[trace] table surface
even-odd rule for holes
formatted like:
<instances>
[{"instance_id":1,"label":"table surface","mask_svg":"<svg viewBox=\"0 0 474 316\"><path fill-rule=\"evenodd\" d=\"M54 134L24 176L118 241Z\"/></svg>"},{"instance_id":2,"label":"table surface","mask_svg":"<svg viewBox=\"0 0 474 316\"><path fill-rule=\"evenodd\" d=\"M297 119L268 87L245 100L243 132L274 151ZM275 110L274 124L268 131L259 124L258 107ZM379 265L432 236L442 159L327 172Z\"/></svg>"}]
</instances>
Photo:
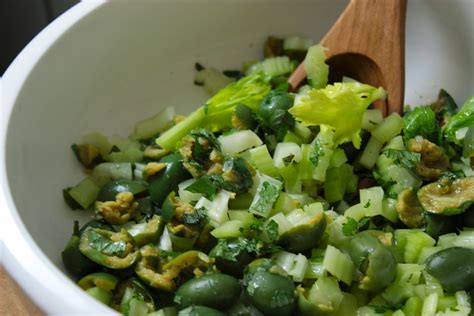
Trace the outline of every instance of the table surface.
<instances>
[{"instance_id":1,"label":"table surface","mask_svg":"<svg viewBox=\"0 0 474 316\"><path fill-rule=\"evenodd\" d=\"M2 266L0 266L0 315L7 316L13 315L18 316L38 316L43 315L39 308L32 303L17 284L10 278Z\"/></svg>"}]
</instances>

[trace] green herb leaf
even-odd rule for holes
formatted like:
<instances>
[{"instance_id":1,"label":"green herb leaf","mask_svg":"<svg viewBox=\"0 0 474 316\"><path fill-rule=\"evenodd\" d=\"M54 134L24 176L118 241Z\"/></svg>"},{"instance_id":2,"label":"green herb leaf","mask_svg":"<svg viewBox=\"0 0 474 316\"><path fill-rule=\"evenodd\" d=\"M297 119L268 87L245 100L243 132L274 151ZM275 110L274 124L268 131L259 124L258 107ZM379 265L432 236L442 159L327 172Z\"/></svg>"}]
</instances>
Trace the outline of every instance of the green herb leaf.
<instances>
[{"instance_id":1,"label":"green herb leaf","mask_svg":"<svg viewBox=\"0 0 474 316\"><path fill-rule=\"evenodd\" d=\"M184 224L188 225L192 225L201 223L203 220L207 218L206 211L202 208L200 209L196 209L194 212L190 213L184 213L182 217L182 220Z\"/></svg>"},{"instance_id":2,"label":"green herb leaf","mask_svg":"<svg viewBox=\"0 0 474 316\"><path fill-rule=\"evenodd\" d=\"M402 167L409 169L413 168L415 163L420 161L421 157L422 156L418 153L414 153L409 151L404 150L390 149L385 149L384 151L383 149L383 154L394 161L394 163Z\"/></svg>"},{"instance_id":3,"label":"green herb leaf","mask_svg":"<svg viewBox=\"0 0 474 316\"><path fill-rule=\"evenodd\" d=\"M317 166L320 158L324 156L324 151L322 147L321 141L318 138L315 142L313 151L311 153L309 158L310 160L314 166Z\"/></svg>"},{"instance_id":4,"label":"green herb leaf","mask_svg":"<svg viewBox=\"0 0 474 316\"><path fill-rule=\"evenodd\" d=\"M199 193L203 194L206 198L212 199L216 194L217 189L214 183L207 176L203 176L187 187L184 189L187 191L195 193Z\"/></svg>"},{"instance_id":5,"label":"green herb leaf","mask_svg":"<svg viewBox=\"0 0 474 316\"><path fill-rule=\"evenodd\" d=\"M346 236L352 236L357 232L358 226L358 222L354 219L350 217L347 217L347 222L342 225L342 231L345 237Z\"/></svg>"},{"instance_id":6,"label":"green herb leaf","mask_svg":"<svg viewBox=\"0 0 474 316\"><path fill-rule=\"evenodd\" d=\"M264 215L268 213L268 210L272 208L277 199L279 195L279 191L278 188L267 181L262 184L262 189L258 192L258 199L254 201L249 209L253 212Z\"/></svg>"},{"instance_id":7,"label":"green herb leaf","mask_svg":"<svg viewBox=\"0 0 474 316\"><path fill-rule=\"evenodd\" d=\"M127 248L126 246L126 242L122 241L116 241L114 242L106 238L92 229L89 233L89 243L91 248L95 249L100 252L107 255L116 255L120 257L125 256Z\"/></svg>"},{"instance_id":8,"label":"green herb leaf","mask_svg":"<svg viewBox=\"0 0 474 316\"><path fill-rule=\"evenodd\" d=\"M371 200L369 199L365 205L362 207L366 208L369 208L371 204Z\"/></svg>"},{"instance_id":9,"label":"green herb leaf","mask_svg":"<svg viewBox=\"0 0 474 316\"><path fill-rule=\"evenodd\" d=\"M218 243L213 252L212 256L226 260L235 262L240 254L244 252L257 254L259 253L259 249L262 245L261 242L254 239L238 238L233 240L231 239L219 239Z\"/></svg>"},{"instance_id":10,"label":"green herb leaf","mask_svg":"<svg viewBox=\"0 0 474 316\"><path fill-rule=\"evenodd\" d=\"M421 107L417 107L412 111L405 114L403 118L403 138L406 143L408 140L417 136L421 136L424 138L436 143L438 139L439 125L434 112L430 106L425 106Z\"/></svg>"},{"instance_id":11,"label":"green herb leaf","mask_svg":"<svg viewBox=\"0 0 474 316\"><path fill-rule=\"evenodd\" d=\"M274 220L269 220L271 221L266 222L264 226L264 229L267 235L271 242L273 242L277 240L278 238L278 230L279 226L278 225Z\"/></svg>"}]
</instances>

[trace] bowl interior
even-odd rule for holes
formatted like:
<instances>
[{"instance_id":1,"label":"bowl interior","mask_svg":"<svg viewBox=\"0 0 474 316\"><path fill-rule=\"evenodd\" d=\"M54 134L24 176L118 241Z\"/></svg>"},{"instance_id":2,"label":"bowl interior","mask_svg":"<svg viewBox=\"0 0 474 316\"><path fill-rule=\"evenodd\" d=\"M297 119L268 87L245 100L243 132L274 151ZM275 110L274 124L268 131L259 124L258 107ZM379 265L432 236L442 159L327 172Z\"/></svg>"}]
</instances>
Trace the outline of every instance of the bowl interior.
<instances>
[{"instance_id":1,"label":"bowl interior","mask_svg":"<svg viewBox=\"0 0 474 316\"><path fill-rule=\"evenodd\" d=\"M8 126L6 157L8 183L17 210L28 231L48 258L62 270L60 253L71 233L74 220L79 218L83 223L92 213L69 210L62 200L61 191L64 187L74 185L84 176L69 147L86 132L99 131L109 135L128 135L135 122L156 113L165 106L174 105L180 113L186 114L208 98L202 89L193 85L194 62L200 61L203 65L226 69L239 68L242 61L261 58L262 43L267 35L306 35L318 41L336 19L346 2L342 0L312 1L206 1L173 1L109 2L96 10L66 32L42 57L29 74L16 100ZM467 1L446 2L439 0L429 2L409 1L406 38L406 102L412 104L424 103L434 99L439 88L444 87L461 103L472 91L474 60L474 23L471 19L474 9Z\"/></svg>"}]
</instances>

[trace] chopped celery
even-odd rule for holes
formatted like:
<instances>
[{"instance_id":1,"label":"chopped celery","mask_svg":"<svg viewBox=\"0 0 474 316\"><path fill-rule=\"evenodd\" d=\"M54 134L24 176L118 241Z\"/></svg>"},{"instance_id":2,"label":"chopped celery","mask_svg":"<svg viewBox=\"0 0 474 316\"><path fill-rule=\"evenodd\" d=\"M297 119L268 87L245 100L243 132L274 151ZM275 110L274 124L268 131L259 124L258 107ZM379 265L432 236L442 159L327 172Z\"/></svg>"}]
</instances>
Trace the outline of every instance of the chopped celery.
<instances>
[{"instance_id":1,"label":"chopped celery","mask_svg":"<svg viewBox=\"0 0 474 316\"><path fill-rule=\"evenodd\" d=\"M303 142L310 142L312 134L312 133L311 129L310 129L301 123L299 122L295 122L294 128L294 132L299 138L303 140Z\"/></svg>"},{"instance_id":2,"label":"chopped celery","mask_svg":"<svg viewBox=\"0 0 474 316\"><path fill-rule=\"evenodd\" d=\"M68 192L71 197L83 208L86 209L90 207L95 201L100 190L100 188L95 182L92 177L86 177L80 182L75 186L71 188Z\"/></svg>"},{"instance_id":3,"label":"chopped celery","mask_svg":"<svg viewBox=\"0 0 474 316\"><path fill-rule=\"evenodd\" d=\"M348 161L347 157L343 149L339 148L335 149L332 156L331 155L330 163L330 167L340 167L340 166Z\"/></svg>"},{"instance_id":4,"label":"chopped celery","mask_svg":"<svg viewBox=\"0 0 474 316\"><path fill-rule=\"evenodd\" d=\"M383 214L383 208L382 203L383 205L384 192L381 187L373 187L369 188L360 190L360 203L366 211L365 216L374 216L378 215Z\"/></svg>"},{"instance_id":5,"label":"chopped celery","mask_svg":"<svg viewBox=\"0 0 474 316\"><path fill-rule=\"evenodd\" d=\"M305 277L306 272L308 267L308 260L304 255L300 254L296 255L292 253L284 251L281 251L273 257L276 263L281 267L292 277L294 282L302 282Z\"/></svg>"},{"instance_id":6,"label":"chopped celery","mask_svg":"<svg viewBox=\"0 0 474 316\"><path fill-rule=\"evenodd\" d=\"M112 148L112 144L110 144L109 140L102 134L98 132L94 132L85 135L81 138L80 143L83 144L89 144L95 146L99 151L102 156L103 157L107 157L107 156Z\"/></svg>"},{"instance_id":7,"label":"chopped celery","mask_svg":"<svg viewBox=\"0 0 474 316\"><path fill-rule=\"evenodd\" d=\"M197 201L204 195L200 193L194 193L186 190L186 187L187 188L197 180L193 178L184 181L179 184L178 185L178 193L181 200L188 203L190 202Z\"/></svg>"},{"instance_id":8,"label":"chopped celery","mask_svg":"<svg viewBox=\"0 0 474 316\"><path fill-rule=\"evenodd\" d=\"M347 164L343 164L339 167L331 167L327 169L326 175L326 179L324 183L324 188L325 198L329 203L333 203L342 200L346 191L346 183L347 185L346 177L352 175L352 166Z\"/></svg>"},{"instance_id":9,"label":"chopped celery","mask_svg":"<svg viewBox=\"0 0 474 316\"><path fill-rule=\"evenodd\" d=\"M262 145L257 147L256 147L249 150L250 155L250 159L256 168L258 170L265 174L266 174L272 177L278 177L278 171L274 164L273 160L269 153L266 145Z\"/></svg>"},{"instance_id":10,"label":"chopped celery","mask_svg":"<svg viewBox=\"0 0 474 316\"><path fill-rule=\"evenodd\" d=\"M216 69L212 68L205 68L195 73L194 82L203 86L204 89L212 96L227 85L233 81L233 80Z\"/></svg>"},{"instance_id":11,"label":"chopped celery","mask_svg":"<svg viewBox=\"0 0 474 316\"><path fill-rule=\"evenodd\" d=\"M438 294L436 293L431 293L424 299L421 315L424 316L435 316L436 314L438 302Z\"/></svg>"},{"instance_id":12,"label":"chopped celery","mask_svg":"<svg viewBox=\"0 0 474 316\"><path fill-rule=\"evenodd\" d=\"M116 163L133 162L139 162L143 160L143 151L137 148L131 147L124 150L125 151L114 152L110 153L107 158L108 161Z\"/></svg>"},{"instance_id":13,"label":"chopped celery","mask_svg":"<svg viewBox=\"0 0 474 316\"><path fill-rule=\"evenodd\" d=\"M323 267L323 262L322 258L312 258L308 260L308 265L305 276L305 279L317 279L323 276L326 276L326 271Z\"/></svg>"},{"instance_id":14,"label":"chopped celery","mask_svg":"<svg viewBox=\"0 0 474 316\"><path fill-rule=\"evenodd\" d=\"M448 309L452 309L457 307L457 300L455 296L442 296L444 297L439 297L437 310L440 311L445 311Z\"/></svg>"},{"instance_id":15,"label":"chopped celery","mask_svg":"<svg viewBox=\"0 0 474 316\"><path fill-rule=\"evenodd\" d=\"M238 131L232 134L222 135L218 137L218 141L220 144L222 153L227 154L236 154L244 151L251 148L259 146L263 144L262 140L253 132L249 130L241 130L243 131Z\"/></svg>"},{"instance_id":16,"label":"chopped celery","mask_svg":"<svg viewBox=\"0 0 474 316\"><path fill-rule=\"evenodd\" d=\"M292 228L292 224L291 224L283 213L277 213L268 220L273 220L278 226L278 232L279 236L280 236L287 231Z\"/></svg>"},{"instance_id":17,"label":"chopped celery","mask_svg":"<svg viewBox=\"0 0 474 316\"><path fill-rule=\"evenodd\" d=\"M251 193L250 192L246 192L238 195L233 199L232 198L229 202L229 208L232 209L236 210L243 209L248 209L253 199L253 197Z\"/></svg>"},{"instance_id":18,"label":"chopped celery","mask_svg":"<svg viewBox=\"0 0 474 316\"><path fill-rule=\"evenodd\" d=\"M310 290L308 298L310 302L319 306L323 307L328 312L333 312L338 310L342 301L344 297L342 292L339 287L338 283L336 279L331 277L323 276L318 279L314 284Z\"/></svg>"},{"instance_id":19,"label":"chopped celery","mask_svg":"<svg viewBox=\"0 0 474 316\"><path fill-rule=\"evenodd\" d=\"M357 203L359 204L356 204L347 209L344 214L345 217L350 217L358 221L364 217L366 216L366 210L361 203Z\"/></svg>"},{"instance_id":20,"label":"chopped celery","mask_svg":"<svg viewBox=\"0 0 474 316\"><path fill-rule=\"evenodd\" d=\"M423 248L428 247L434 246L436 241L430 236L422 231L417 229L396 229L395 232L396 248L398 253L404 260L404 262L410 263L414 263L418 262L418 258Z\"/></svg>"},{"instance_id":21,"label":"chopped celery","mask_svg":"<svg viewBox=\"0 0 474 316\"><path fill-rule=\"evenodd\" d=\"M254 215L245 210L230 210L229 209L228 214L230 220L234 220L241 221L244 227L246 227L250 225L254 220Z\"/></svg>"},{"instance_id":22,"label":"chopped celery","mask_svg":"<svg viewBox=\"0 0 474 316\"><path fill-rule=\"evenodd\" d=\"M429 257L435 253L444 249L444 247L441 247L437 246L435 247L424 247L421 251L418 257L417 263L419 264L423 264L426 260Z\"/></svg>"},{"instance_id":23,"label":"chopped celery","mask_svg":"<svg viewBox=\"0 0 474 316\"><path fill-rule=\"evenodd\" d=\"M129 136L131 139L138 140L148 139L169 128L172 126L175 115L176 115L174 107L169 106L163 109L157 114L153 116L138 122L135 125L133 133Z\"/></svg>"},{"instance_id":24,"label":"chopped celery","mask_svg":"<svg viewBox=\"0 0 474 316\"><path fill-rule=\"evenodd\" d=\"M416 296L412 296L406 301L404 307L403 305L403 310L406 316L417 316L421 315L422 307L423 306L423 302L420 298Z\"/></svg>"},{"instance_id":25,"label":"chopped celery","mask_svg":"<svg viewBox=\"0 0 474 316\"><path fill-rule=\"evenodd\" d=\"M343 297L343 299L338 310L330 315L334 316L356 316L357 314L358 303L356 298L354 295L343 292L342 291Z\"/></svg>"},{"instance_id":26,"label":"chopped celery","mask_svg":"<svg viewBox=\"0 0 474 316\"><path fill-rule=\"evenodd\" d=\"M399 135L402 129L403 125L403 120L398 113L393 113L386 117L383 122L375 127L372 131L372 136L376 138L381 144L385 143L397 135Z\"/></svg>"},{"instance_id":27,"label":"chopped celery","mask_svg":"<svg viewBox=\"0 0 474 316\"><path fill-rule=\"evenodd\" d=\"M470 231L466 230L465 231L461 231L458 235L454 233L443 235L439 237L437 246L442 247L462 247L474 249L474 231Z\"/></svg>"},{"instance_id":28,"label":"chopped celery","mask_svg":"<svg viewBox=\"0 0 474 316\"><path fill-rule=\"evenodd\" d=\"M217 227L223 223L228 220L228 204L231 197L232 193L222 190L216 196L212 202L203 197L196 203L196 209L203 208L206 210L208 217L210 221L210 226Z\"/></svg>"},{"instance_id":29,"label":"chopped celery","mask_svg":"<svg viewBox=\"0 0 474 316\"><path fill-rule=\"evenodd\" d=\"M349 208L350 208L350 206L346 201L342 200L338 203L338 204L335 210L338 214L342 214L343 215L345 211Z\"/></svg>"},{"instance_id":30,"label":"chopped celery","mask_svg":"<svg viewBox=\"0 0 474 316\"><path fill-rule=\"evenodd\" d=\"M390 198L384 198L382 204L382 216L394 223L398 222L398 214L395 207L396 205L397 200Z\"/></svg>"},{"instance_id":31,"label":"chopped celery","mask_svg":"<svg viewBox=\"0 0 474 316\"><path fill-rule=\"evenodd\" d=\"M318 89L324 88L327 84L329 71L329 66L325 62L326 57L325 54L325 48L320 45L315 45L309 48L306 56L303 62L304 69L306 73L309 80L309 83L313 88Z\"/></svg>"},{"instance_id":32,"label":"chopped celery","mask_svg":"<svg viewBox=\"0 0 474 316\"><path fill-rule=\"evenodd\" d=\"M293 132L288 130L283 139L283 142L288 143L295 143L299 145L303 144L304 141L297 135Z\"/></svg>"},{"instance_id":33,"label":"chopped celery","mask_svg":"<svg viewBox=\"0 0 474 316\"><path fill-rule=\"evenodd\" d=\"M242 221L236 220L229 220L218 226L213 230L211 231L211 235L215 237L216 238L234 238L238 237L242 235L241 228L242 230L243 225Z\"/></svg>"},{"instance_id":34,"label":"chopped celery","mask_svg":"<svg viewBox=\"0 0 474 316\"><path fill-rule=\"evenodd\" d=\"M393 305L397 305L411 297L415 295L414 286L405 280L397 280L389 285L382 294L383 298Z\"/></svg>"},{"instance_id":35,"label":"chopped celery","mask_svg":"<svg viewBox=\"0 0 474 316\"><path fill-rule=\"evenodd\" d=\"M274 213L277 213L282 212L286 214L297 208L302 206L302 203L296 199L292 198L289 194L285 192L281 192L274 206Z\"/></svg>"},{"instance_id":36,"label":"chopped celery","mask_svg":"<svg viewBox=\"0 0 474 316\"><path fill-rule=\"evenodd\" d=\"M283 179L284 181L285 191L288 193L296 194L300 194L302 190L302 183L299 179L298 176L299 172L298 169L298 165L294 164L290 164L288 165L278 169L280 175Z\"/></svg>"},{"instance_id":37,"label":"chopped celery","mask_svg":"<svg viewBox=\"0 0 474 316\"><path fill-rule=\"evenodd\" d=\"M302 152L300 147L298 144L289 142L288 143L282 142L283 143L278 143L275 149L273 160L274 160L274 165L279 169L284 167L289 164L296 163L300 162L302 158Z\"/></svg>"},{"instance_id":38,"label":"chopped celery","mask_svg":"<svg viewBox=\"0 0 474 316\"><path fill-rule=\"evenodd\" d=\"M257 72L262 72L272 77L277 77L281 75L290 74L294 70L294 66L291 62L288 56L277 56L275 57L270 57L260 62L254 64L247 69L246 74L248 75Z\"/></svg>"},{"instance_id":39,"label":"chopped celery","mask_svg":"<svg viewBox=\"0 0 474 316\"><path fill-rule=\"evenodd\" d=\"M311 216L317 215L316 214L324 211L324 207L322 203L320 202L313 202L315 203L308 204L304 206L303 207L304 212L308 215Z\"/></svg>"},{"instance_id":40,"label":"chopped celery","mask_svg":"<svg viewBox=\"0 0 474 316\"><path fill-rule=\"evenodd\" d=\"M313 44L315 42L311 39L306 37L296 36L288 36L290 37L286 37L283 41L283 49L286 50L299 50L304 51L308 50Z\"/></svg>"},{"instance_id":41,"label":"chopped celery","mask_svg":"<svg viewBox=\"0 0 474 316\"><path fill-rule=\"evenodd\" d=\"M324 257L323 265L324 269L330 273L339 280L349 285L353 282L352 281L354 270L354 265L351 259L347 254L343 253L338 249L328 244Z\"/></svg>"},{"instance_id":42,"label":"chopped celery","mask_svg":"<svg viewBox=\"0 0 474 316\"><path fill-rule=\"evenodd\" d=\"M383 144L376 138L372 136L367 144L359 159L359 163L364 167L368 169L372 169L376 162L378 158Z\"/></svg>"},{"instance_id":43,"label":"chopped celery","mask_svg":"<svg viewBox=\"0 0 474 316\"><path fill-rule=\"evenodd\" d=\"M326 177L326 172L329 166L330 161L334 150L333 148L334 144L333 140L334 134L330 129L322 127L320 132L315 139L310 145L313 146L311 154L310 159L314 166L312 175L313 179L324 182Z\"/></svg>"},{"instance_id":44,"label":"chopped celery","mask_svg":"<svg viewBox=\"0 0 474 316\"><path fill-rule=\"evenodd\" d=\"M98 185L102 185L111 180L125 179L132 180L133 176L132 171L132 167L131 163L126 162L124 163L102 163L98 165L94 168L91 176Z\"/></svg>"},{"instance_id":45,"label":"chopped celery","mask_svg":"<svg viewBox=\"0 0 474 316\"><path fill-rule=\"evenodd\" d=\"M301 180L312 180L312 175L314 167L314 165L311 161L310 158L312 153L312 149L310 144L302 144L301 147L302 154L302 158L299 164L298 173L298 179Z\"/></svg>"},{"instance_id":46,"label":"chopped celery","mask_svg":"<svg viewBox=\"0 0 474 316\"><path fill-rule=\"evenodd\" d=\"M382 123L383 119L383 115L380 109L369 109L364 112L364 114L362 120L362 129L369 131L372 131L378 124Z\"/></svg>"},{"instance_id":47,"label":"chopped celery","mask_svg":"<svg viewBox=\"0 0 474 316\"><path fill-rule=\"evenodd\" d=\"M249 208L249 211L255 214L265 217L269 216L278 197L282 188L282 182L278 180L271 177L265 175L261 175L260 182L258 185L254 198Z\"/></svg>"}]
</instances>

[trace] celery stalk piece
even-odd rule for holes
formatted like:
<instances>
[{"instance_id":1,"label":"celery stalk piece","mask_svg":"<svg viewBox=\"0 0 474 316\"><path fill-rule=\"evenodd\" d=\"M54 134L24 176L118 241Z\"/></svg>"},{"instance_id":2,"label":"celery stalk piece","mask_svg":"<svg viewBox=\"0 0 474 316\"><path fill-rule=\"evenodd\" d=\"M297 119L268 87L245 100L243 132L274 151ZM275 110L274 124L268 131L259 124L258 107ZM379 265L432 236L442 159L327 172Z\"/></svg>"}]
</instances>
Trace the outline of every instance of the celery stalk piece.
<instances>
[{"instance_id":1,"label":"celery stalk piece","mask_svg":"<svg viewBox=\"0 0 474 316\"><path fill-rule=\"evenodd\" d=\"M98 132L93 132L83 136L80 141L81 144L89 144L94 146L99 149L99 151L102 156L103 157L107 157L112 147L112 144L110 144L109 140L102 134Z\"/></svg>"},{"instance_id":2,"label":"celery stalk piece","mask_svg":"<svg viewBox=\"0 0 474 316\"><path fill-rule=\"evenodd\" d=\"M319 258L310 258L308 261L308 266L305 275L305 279L317 279L327 275L326 271L323 267L323 260Z\"/></svg>"},{"instance_id":3,"label":"celery stalk piece","mask_svg":"<svg viewBox=\"0 0 474 316\"><path fill-rule=\"evenodd\" d=\"M319 89L323 88L327 85L329 70L329 66L325 62L326 57L324 51L327 49L322 46L318 44L310 47L305 58L303 62L303 66L309 80L310 85L315 89Z\"/></svg>"},{"instance_id":4,"label":"celery stalk piece","mask_svg":"<svg viewBox=\"0 0 474 316\"><path fill-rule=\"evenodd\" d=\"M100 190L100 188L94 181L92 177L86 177L80 182L75 186L69 190L69 194L82 208L86 209L92 205L95 201Z\"/></svg>"},{"instance_id":5,"label":"celery stalk piece","mask_svg":"<svg viewBox=\"0 0 474 316\"><path fill-rule=\"evenodd\" d=\"M302 158L299 164L298 173L298 179L301 180L312 180L312 175L314 167L314 165L310 160L312 152L312 146L309 144L302 144L301 147L302 154Z\"/></svg>"},{"instance_id":6,"label":"celery stalk piece","mask_svg":"<svg viewBox=\"0 0 474 316\"><path fill-rule=\"evenodd\" d=\"M277 223L278 227L278 235L280 236L287 231L292 228L292 224L291 224L283 213L278 213L268 219L271 220L272 220Z\"/></svg>"},{"instance_id":7,"label":"celery stalk piece","mask_svg":"<svg viewBox=\"0 0 474 316\"><path fill-rule=\"evenodd\" d=\"M243 225L242 221L236 220L231 220L225 222L217 227L213 230L211 231L211 235L215 237L216 238L234 238L238 237L242 235L241 229Z\"/></svg>"},{"instance_id":8,"label":"celery stalk piece","mask_svg":"<svg viewBox=\"0 0 474 316\"><path fill-rule=\"evenodd\" d=\"M274 156L273 158L275 167L279 169L284 167L288 164L290 164L293 162L297 163L301 161L302 157L302 152L300 147L298 144L290 142L281 142L283 143L278 143L275 149Z\"/></svg>"},{"instance_id":9,"label":"celery stalk piece","mask_svg":"<svg viewBox=\"0 0 474 316\"><path fill-rule=\"evenodd\" d=\"M380 187L373 187L369 188L360 190L360 203L366 210L366 216L370 216L370 217L382 214L383 210L383 206L382 206L384 195L384 190Z\"/></svg>"},{"instance_id":10,"label":"celery stalk piece","mask_svg":"<svg viewBox=\"0 0 474 316\"><path fill-rule=\"evenodd\" d=\"M195 111L188 116L182 121L172 127L156 139L156 143L163 148L172 151L174 150L177 143L180 140L185 136L192 130L200 125L203 121L206 115L204 107L200 107Z\"/></svg>"},{"instance_id":11,"label":"celery stalk piece","mask_svg":"<svg viewBox=\"0 0 474 316\"><path fill-rule=\"evenodd\" d=\"M338 249L328 244L325 254L323 264L324 269L330 273L339 280L349 285L353 282L352 281L354 270L354 265L350 257L346 254L342 252Z\"/></svg>"},{"instance_id":12,"label":"celery stalk piece","mask_svg":"<svg viewBox=\"0 0 474 316\"><path fill-rule=\"evenodd\" d=\"M133 133L128 137L135 140L148 139L169 128L172 126L174 117L176 115L174 107L170 106L160 111L159 113L151 117L145 119L136 123Z\"/></svg>"},{"instance_id":13,"label":"celery stalk piece","mask_svg":"<svg viewBox=\"0 0 474 316\"><path fill-rule=\"evenodd\" d=\"M281 212L286 214L292 211L297 208L302 206L302 203L296 199L292 198L289 194L285 192L281 192L274 206L274 208L273 212L275 213L279 213Z\"/></svg>"},{"instance_id":14,"label":"celery stalk piece","mask_svg":"<svg viewBox=\"0 0 474 316\"><path fill-rule=\"evenodd\" d=\"M236 154L244 151L251 148L259 146L263 144L262 140L253 132L249 130L241 130L243 131L238 131L234 133L226 135L222 135L218 137L218 141L220 144L222 153L227 154Z\"/></svg>"},{"instance_id":15,"label":"celery stalk piece","mask_svg":"<svg viewBox=\"0 0 474 316\"><path fill-rule=\"evenodd\" d=\"M250 159L253 164L259 171L272 177L278 177L278 171L274 164L273 160L269 153L266 145L263 145L256 147L249 150L250 155Z\"/></svg>"},{"instance_id":16,"label":"celery stalk piece","mask_svg":"<svg viewBox=\"0 0 474 316\"><path fill-rule=\"evenodd\" d=\"M343 299L343 294L339 287L338 283L336 279L331 277L323 276L316 281L310 290L308 298L311 302L317 305L324 307L325 311L329 312L333 312L338 310Z\"/></svg>"},{"instance_id":17,"label":"celery stalk piece","mask_svg":"<svg viewBox=\"0 0 474 316\"><path fill-rule=\"evenodd\" d=\"M394 223L398 222L398 214L395 207L396 205L397 200L390 198L384 198L382 204L382 216Z\"/></svg>"},{"instance_id":18,"label":"celery stalk piece","mask_svg":"<svg viewBox=\"0 0 474 316\"><path fill-rule=\"evenodd\" d=\"M465 230L461 232L460 231L459 235L452 233L440 236L438 240L438 242L437 246L442 247L456 247L454 246L474 249L474 231L471 231Z\"/></svg>"},{"instance_id":19,"label":"celery stalk piece","mask_svg":"<svg viewBox=\"0 0 474 316\"><path fill-rule=\"evenodd\" d=\"M265 175L261 175L257 189L253 200L250 206L249 211L259 216L268 217L270 214L276 201L278 198L283 185L281 181Z\"/></svg>"},{"instance_id":20,"label":"celery stalk piece","mask_svg":"<svg viewBox=\"0 0 474 316\"><path fill-rule=\"evenodd\" d=\"M215 131L231 126L231 118L237 104L242 103L254 110L257 108L260 102L268 93L271 89L270 81L271 77L260 72L256 72L228 85L217 93L202 106L188 116L182 121L178 123L157 138L156 143L163 148L172 151L176 148L178 141L188 134L192 130L199 127L205 127Z\"/></svg>"},{"instance_id":21,"label":"celery stalk piece","mask_svg":"<svg viewBox=\"0 0 474 316\"><path fill-rule=\"evenodd\" d=\"M375 127L372 131L372 136L376 138L380 143L385 143L397 135L399 135L402 129L403 125L403 120L398 113L393 113L386 117L383 122Z\"/></svg>"},{"instance_id":22,"label":"celery stalk piece","mask_svg":"<svg viewBox=\"0 0 474 316\"><path fill-rule=\"evenodd\" d=\"M372 169L376 162L378 158L383 144L376 138L372 136L366 146L362 154L359 159L359 163L364 167L368 169Z\"/></svg>"},{"instance_id":23,"label":"celery stalk piece","mask_svg":"<svg viewBox=\"0 0 474 316\"><path fill-rule=\"evenodd\" d=\"M330 167L340 167L340 166L348 161L347 157L343 149L339 148L335 149L332 156L331 155L330 163Z\"/></svg>"},{"instance_id":24,"label":"celery stalk piece","mask_svg":"<svg viewBox=\"0 0 474 316\"><path fill-rule=\"evenodd\" d=\"M201 193L194 193L186 190L187 186L188 187L196 181L197 180L193 178L184 181L179 184L178 185L178 194L180 198L183 202L189 203L192 202L197 201L204 195Z\"/></svg>"},{"instance_id":25,"label":"celery stalk piece","mask_svg":"<svg viewBox=\"0 0 474 316\"><path fill-rule=\"evenodd\" d=\"M430 293L425 299L423 303L422 311L421 315L424 316L435 316L436 314L438 302L438 294L436 293Z\"/></svg>"},{"instance_id":26,"label":"celery stalk piece","mask_svg":"<svg viewBox=\"0 0 474 316\"><path fill-rule=\"evenodd\" d=\"M326 172L329 166L331 158L334 152L334 132L330 129L324 126L323 125L320 132L311 144L313 146L312 151L309 158L314 166L312 174L313 179L322 182L326 181Z\"/></svg>"},{"instance_id":27,"label":"celery stalk piece","mask_svg":"<svg viewBox=\"0 0 474 316\"><path fill-rule=\"evenodd\" d=\"M421 315L422 305L423 307L423 302L420 298L416 296L413 296L409 298L408 299L405 303L403 310L406 316L416 316Z\"/></svg>"},{"instance_id":28,"label":"celery stalk piece","mask_svg":"<svg viewBox=\"0 0 474 316\"><path fill-rule=\"evenodd\" d=\"M362 121L362 129L369 131L371 131L379 124L383 122L383 115L380 109L369 109L364 112L364 113Z\"/></svg>"}]
</instances>

